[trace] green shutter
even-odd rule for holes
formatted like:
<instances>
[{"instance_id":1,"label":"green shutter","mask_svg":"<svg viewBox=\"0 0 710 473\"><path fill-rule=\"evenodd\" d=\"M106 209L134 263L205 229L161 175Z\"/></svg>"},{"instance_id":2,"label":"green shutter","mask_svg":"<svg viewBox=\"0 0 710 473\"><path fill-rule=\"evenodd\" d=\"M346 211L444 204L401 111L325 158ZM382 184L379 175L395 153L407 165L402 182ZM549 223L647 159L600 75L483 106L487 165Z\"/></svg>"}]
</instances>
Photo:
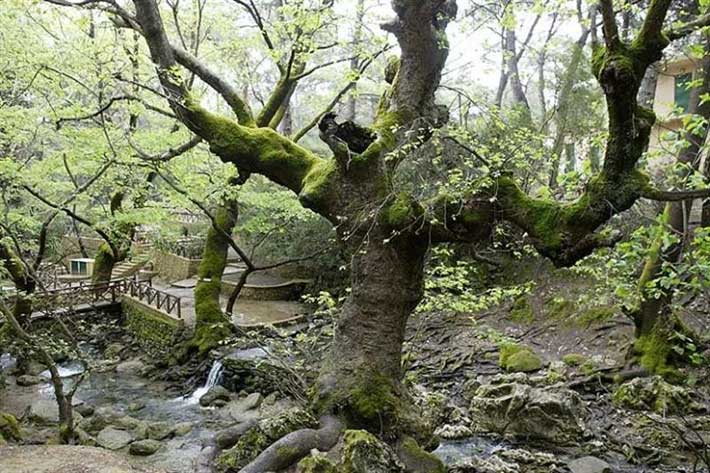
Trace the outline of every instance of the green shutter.
<instances>
[{"instance_id":1,"label":"green shutter","mask_svg":"<svg viewBox=\"0 0 710 473\"><path fill-rule=\"evenodd\" d=\"M690 90L689 85L692 80L692 74L688 73L686 74L682 74L675 76L675 106L682 108L683 112L688 112L689 106L690 94Z\"/></svg>"}]
</instances>

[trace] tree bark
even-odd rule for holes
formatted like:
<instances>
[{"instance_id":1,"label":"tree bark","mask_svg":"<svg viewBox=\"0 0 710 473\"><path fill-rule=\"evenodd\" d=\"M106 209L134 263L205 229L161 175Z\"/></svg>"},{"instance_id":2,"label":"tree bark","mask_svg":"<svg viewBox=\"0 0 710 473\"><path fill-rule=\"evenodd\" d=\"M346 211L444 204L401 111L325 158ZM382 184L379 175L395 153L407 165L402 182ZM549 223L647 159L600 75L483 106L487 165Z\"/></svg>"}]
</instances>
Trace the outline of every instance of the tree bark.
<instances>
[{"instance_id":1,"label":"tree bark","mask_svg":"<svg viewBox=\"0 0 710 473\"><path fill-rule=\"evenodd\" d=\"M204 355L210 350L216 347L220 341L224 339L232 333L231 322L222 309L220 298L222 286L222 279L227 263L231 235L238 218L238 205L236 201L228 200L216 210L213 224L208 232L202 259L198 271L198 281L194 291L196 320L194 334L187 346L188 353L195 351L200 355Z\"/></svg>"},{"instance_id":2,"label":"tree bark","mask_svg":"<svg viewBox=\"0 0 710 473\"><path fill-rule=\"evenodd\" d=\"M316 406L321 413L332 412L343 413L351 427L362 428L375 432L383 430L386 435L397 436L396 429L408 429L403 420L412 415L411 408L403 401L407 398L401 382L402 377L401 356L406 324L409 316L421 299L423 292L423 263L427 246L426 241L408 236L398 237L384 244L388 235L377 229L362 247L352 248L351 279L352 291L339 316L331 349L317 382ZM418 437L428 433L420 431ZM408 434L417 434L409 429Z\"/></svg>"}]
</instances>

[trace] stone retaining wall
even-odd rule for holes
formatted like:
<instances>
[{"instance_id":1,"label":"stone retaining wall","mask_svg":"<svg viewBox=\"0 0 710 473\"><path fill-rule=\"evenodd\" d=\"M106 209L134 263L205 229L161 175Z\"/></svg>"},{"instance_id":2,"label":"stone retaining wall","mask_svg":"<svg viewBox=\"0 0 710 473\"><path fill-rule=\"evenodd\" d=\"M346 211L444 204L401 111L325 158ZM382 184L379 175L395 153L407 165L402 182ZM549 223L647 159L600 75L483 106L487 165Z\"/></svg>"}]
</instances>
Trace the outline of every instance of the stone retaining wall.
<instances>
[{"instance_id":1,"label":"stone retaining wall","mask_svg":"<svg viewBox=\"0 0 710 473\"><path fill-rule=\"evenodd\" d=\"M197 274L201 259L190 259L169 253L164 252L156 249L153 253L152 259L153 263L153 270L160 274L160 278L170 282L180 281L191 277Z\"/></svg>"},{"instance_id":2,"label":"stone retaining wall","mask_svg":"<svg viewBox=\"0 0 710 473\"><path fill-rule=\"evenodd\" d=\"M172 317L164 312L150 306L133 297L125 295L122 298L122 306L124 314L126 330L134 336L145 351L152 355L161 355L169 352L184 330L184 321Z\"/></svg>"}]
</instances>

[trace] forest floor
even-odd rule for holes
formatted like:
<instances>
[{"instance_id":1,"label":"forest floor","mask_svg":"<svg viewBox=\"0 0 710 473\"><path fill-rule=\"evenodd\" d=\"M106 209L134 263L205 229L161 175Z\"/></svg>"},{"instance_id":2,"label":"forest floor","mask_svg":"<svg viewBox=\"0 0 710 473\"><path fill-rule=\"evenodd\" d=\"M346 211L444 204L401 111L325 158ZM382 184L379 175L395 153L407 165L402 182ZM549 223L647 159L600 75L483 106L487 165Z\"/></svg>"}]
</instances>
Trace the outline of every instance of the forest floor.
<instances>
[{"instance_id":1,"label":"forest floor","mask_svg":"<svg viewBox=\"0 0 710 473\"><path fill-rule=\"evenodd\" d=\"M627 363L634 327L622 312L589 295L594 291L582 277L533 265L519 268L519 281L537 275L532 289L516 299L477 313L429 312L415 314L409 322L405 350L406 380L426 417L434 426L442 441L435 453L447 463L450 473L584 473L623 472L700 472L710 457L710 372L703 366L683 368L684 381L677 386L628 368ZM208 445L217 442L228 459L248 426L295 411L304 400L304 388L314 379L333 333L333 313L314 314L304 321L277 329L264 327L239 334L205 362L169 367L150 359L117 325L88 325L86 337L97 366L89 381L78 391L84 417L80 424L87 432L89 445L111 445L129 433L131 440L116 447L117 464L172 473L189 473ZM0 411L11 412L21 418L27 444L50 443L55 430L43 409L50 398L46 384L20 386L12 376L4 394L0 396ZM219 374L202 408L191 393L204 384L209 371ZM131 442L143 445L159 438L157 453L143 457L129 454ZM706 310L698 303L688 309L687 323L698 326ZM1 449L6 461L22 461L24 453ZM522 363L512 363L515 353L522 354Z\"/></svg>"}]
</instances>

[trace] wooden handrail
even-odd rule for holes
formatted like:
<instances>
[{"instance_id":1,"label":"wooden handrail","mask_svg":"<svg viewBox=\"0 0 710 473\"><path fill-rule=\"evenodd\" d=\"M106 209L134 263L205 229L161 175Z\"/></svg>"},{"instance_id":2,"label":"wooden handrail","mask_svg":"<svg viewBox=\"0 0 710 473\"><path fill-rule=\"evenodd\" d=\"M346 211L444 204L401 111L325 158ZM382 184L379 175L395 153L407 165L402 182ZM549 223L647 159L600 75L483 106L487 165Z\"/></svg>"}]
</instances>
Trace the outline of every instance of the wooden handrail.
<instances>
[{"instance_id":1,"label":"wooden handrail","mask_svg":"<svg viewBox=\"0 0 710 473\"><path fill-rule=\"evenodd\" d=\"M61 299L67 296L71 297L72 302L81 301L89 295L89 303L103 300L107 302L116 303L121 295L126 294L170 314L174 314L180 319L182 318L181 309L181 298L154 288L146 281L138 281L134 279L121 279L108 282L95 284L91 283L79 282L79 284L68 287L52 289L34 293L41 302L36 306L47 311L47 307L61 305Z\"/></svg>"}]
</instances>

